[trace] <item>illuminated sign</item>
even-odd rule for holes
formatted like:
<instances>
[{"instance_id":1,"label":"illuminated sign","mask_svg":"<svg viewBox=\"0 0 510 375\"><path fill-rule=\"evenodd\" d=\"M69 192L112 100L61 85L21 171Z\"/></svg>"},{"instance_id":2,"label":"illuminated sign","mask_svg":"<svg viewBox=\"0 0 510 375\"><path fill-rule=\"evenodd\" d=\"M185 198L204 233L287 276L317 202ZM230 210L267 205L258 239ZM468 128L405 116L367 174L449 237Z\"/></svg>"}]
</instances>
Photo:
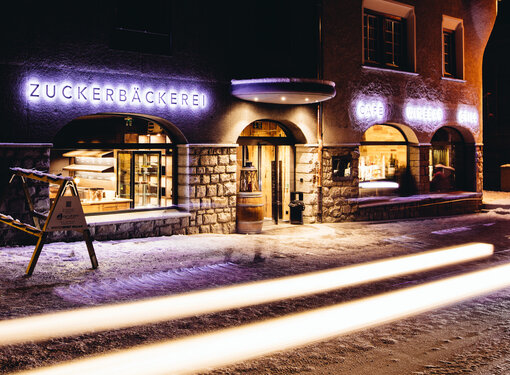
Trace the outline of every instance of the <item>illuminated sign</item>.
<instances>
[{"instance_id":1,"label":"illuminated sign","mask_svg":"<svg viewBox=\"0 0 510 375\"><path fill-rule=\"evenodd\" d=\"M359 120L363 120L384 121L386 112L384 103L379 99L367 99L369 100L359 99L356 104L356 116Z\"/></svg>"},{"instance_id":2,"label":"illuminated sign","mask_svg":"<svg viewBox=\"0 0 510 375\"><path fill-rule=\"evenodd\" d=\"M433 125L437 125L442 123L444 119L444 110L440 105L427 103L423 104L412 103L408 103L405 105L404 114L405 118L408 122L412 124Z\"/></svg>"},{"instance_id":3,"label":"illuminated sign","mask_svg":"<svg viewBox=\"0 0 510 375\"><path fill-rule=\"evenodd\" d=\"M94 83L90 84L64 81L44 81L32 78L26 82L25 95L29 102L35 103L39 102L50 103L71 103L81 105L93 105L139 107L137 106L168 108L176 108L188 110L203 109L207 107L208 99L205 93L192 90L165 88L155 88L135 83L127 85L119 84L115 85Z\"/></svg>"},{"instance_id":4,"label":"illuminated sign","mask_svg":"<svg viewBox=\"0 0 510 375\"><path fill-rule=\"evenodd\" d=\"M462 125L473 127L474 126L478 126L479 119L478 114L478 112L476 108L472 106L462 105L460 105L457 110L457 122Z\"/></svg>"}]
</instances>

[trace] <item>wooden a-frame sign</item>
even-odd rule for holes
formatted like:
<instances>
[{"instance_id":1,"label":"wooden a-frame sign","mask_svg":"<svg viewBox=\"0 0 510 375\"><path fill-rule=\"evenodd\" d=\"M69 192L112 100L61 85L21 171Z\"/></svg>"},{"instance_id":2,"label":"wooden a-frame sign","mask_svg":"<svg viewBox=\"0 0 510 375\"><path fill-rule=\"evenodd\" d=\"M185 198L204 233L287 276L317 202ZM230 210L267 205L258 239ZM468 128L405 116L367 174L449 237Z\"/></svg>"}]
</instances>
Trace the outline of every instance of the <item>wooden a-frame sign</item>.
<instances>
[{"instance_id":1,"label":"wooden a-frame sign","mask_svg":"<svg viewBox=\"0 0 510 375\"><path fill-rule=\"evenodd\" d=\"M45 241L47 237L48 232L60 230L70 230L82 232L88 251L91 261L93 270L97 268L98 264L92 242L90 232L86 223L77 188L74 180L70 177L66 177L42 172L35 170L21 169L23 168L9 168L13 173L11 183L16 175L21 178L24 192L35 227L8 216L0 213L0 222L4 223L38 238L35 249L25 273L26 276L30 276L33 272ZM50 208L48 215L35 211L33 203L26 183L26 179L31 179L59 185L58 192L54 201ZM71 195L65 195L67 189L70 190Z\"/></svg>"}]
</instances>

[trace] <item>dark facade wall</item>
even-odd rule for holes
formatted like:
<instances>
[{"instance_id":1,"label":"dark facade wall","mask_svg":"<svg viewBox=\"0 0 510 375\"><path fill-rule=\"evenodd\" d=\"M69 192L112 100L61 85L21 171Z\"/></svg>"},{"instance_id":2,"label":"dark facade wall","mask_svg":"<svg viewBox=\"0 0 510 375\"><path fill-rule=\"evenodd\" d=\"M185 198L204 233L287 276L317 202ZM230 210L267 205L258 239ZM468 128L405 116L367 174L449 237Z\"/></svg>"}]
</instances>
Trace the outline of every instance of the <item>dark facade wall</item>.
<instances>
[{"instance_id":1,"label":"dark facade wall","mask_svg":"<svg viewBox=\"0 0 510 375\"><path fill-rule=\"evenodd\" d=\"M510 7L508 2L498 2L498 14L495 25L486 49L484 57L483 75L484 93L484 188L488 190L501 190L501 174L500 165L510 164L510 151L507 145L510 134L510 113L507 109L510 98L510 92L508 88L510 84L510 72L507 67L507 60L503 58L502 51L507 50L510 45Z\"/></svg>"},{"instance_id":2,"label":"dark facade wall","mask_svg":"<svg viewBox=\"0 0 510 375\"><path fill-rule=\"evenodd\" d=\"M416 36L416 75L380 69L375 70L362 67L362 1L345 1L324 0L323 28L327 31L324 36L324 76L336 82L338 95L324 105L325 117L325 144L336 144L359 142L363 133L371 124L359 123L354 116L354 101L361 96L376 96L385 99L389 114L385 122L408 125L416 135L418 143L428 143L439 126L447 125L457 127L464 135L467 143L482 142L481 121L482 117L481 78L483 53L496 15L496 2L491 0L465 1L404 1L400 2L414 7ZM442 79L442 15L462 19L464 27L464 80L450 80ZM429 126L409 124L403 116L404 105L408 99L443 105L445 118L441 125ZM456 111L458 104L473 106L478 110L480 126L462 126L457 122ZM343 22L336 21L341 13Z\"/></svg>"},{"instance_id":3,"label":"dark facade wall","mask_svg":"<svg viewBox=\"0 0 510 375\"><path fill-rule=\"evenodd\" d=\"M182 131L189 143L234 143L243 127L258 119L286 120L293 122L306 133L314 134L315 121L315 110L313 106L294 109L280 106L260 105L256 109L230 95L230 80L234 78L252 78L260 75L275 76L294 74L300 77L313 77L316 73L316 50L315 35L308 31L316 26L315 1L253 2L254 12L248 12L236 2L229 1L217 3L202 1L171 2L171 52L167 55L119 50L112 47L113 2L92 1L78 4L74 7L56 2L47 3L21 1L16 3L10 17L1 25L0 86L0 120L2 124L1 142L51 142L60 129L76 117L101 112L132 112L159 116L169 121ZM122 107L105 103L92 105L89 92L89 103L79 103L75 100L27 101L27 81L34 78L41 83L58 81L61 85L72 84L75 98L78 84L103 86L101 95L105 95L106 84L117 88L121 85L138 86L142 95L148 90L161 88L203 93L208 97L205 108L195 109L171 108L132 103ZM269 41L272 29L256 27L261 10L279 17L279 29L286 31L287 36L277 52L273 46L257 43L255 34Z\"/></svg>"}]
</instances>

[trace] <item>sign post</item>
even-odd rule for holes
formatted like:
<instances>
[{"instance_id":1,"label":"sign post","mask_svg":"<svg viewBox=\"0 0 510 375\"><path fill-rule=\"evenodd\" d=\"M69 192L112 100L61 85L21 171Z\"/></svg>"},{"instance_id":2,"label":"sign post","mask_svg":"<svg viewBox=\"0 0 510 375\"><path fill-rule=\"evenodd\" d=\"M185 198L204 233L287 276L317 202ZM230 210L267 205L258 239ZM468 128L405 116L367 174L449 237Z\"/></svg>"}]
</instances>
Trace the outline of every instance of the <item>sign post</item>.
<instances>
[{"instance_id":1,"label":"sign post","mask_svg":"<svg viewBox=\"0 0 510 375\"><path fill-rule=\"evenodd\" d=\"M92 264L93 269L97 268L98 264L91 238L90 231L87 226L75 182L71 177L66 177L42 172L34 170L30 170L19 168L10 168L13 173L11 183L16 175L21 178L25 195L33 221L35 226L21 222L8 215L0 214L0 221L17 229L21 230L38 238L36 246L26 271L26 276L31 276L35 267L48 233L53 231L70 230L82 232ZM48 215L36 212L26 184L26 179L32 179L59 185L59 189ZM71 195L65 195L68 188Z\"/></svg>"}]
</instances>

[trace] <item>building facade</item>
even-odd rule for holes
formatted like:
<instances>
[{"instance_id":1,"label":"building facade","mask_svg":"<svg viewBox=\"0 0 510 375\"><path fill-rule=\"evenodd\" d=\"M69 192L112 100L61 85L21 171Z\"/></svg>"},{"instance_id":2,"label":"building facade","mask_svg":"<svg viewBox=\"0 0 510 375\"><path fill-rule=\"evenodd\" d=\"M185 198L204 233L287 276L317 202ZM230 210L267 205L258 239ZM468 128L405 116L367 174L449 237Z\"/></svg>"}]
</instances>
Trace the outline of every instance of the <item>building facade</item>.
<instances>
[{"instance_id":1,"label":"building facade","mask_svg":"<svg viewBox=\"0 0 510 375\"><path fill-rule=\"evenodd\" d=\"M258 182L264 198L264 216L277 222L289 220L292 193L302 192L304 222L332 222L376 217L362 202L376 202L385 196L429 194L438 164L448 176L446 190L480 193L482 188L481 75L483 52L496 16L496 1L419 1L357 0L347 1L283 0L248 3L234 2L183 2L157 1L150 9L131 2L88 2L73 10L54 4L17 4L20 13L2 25L2 56L0 60L0 115L3 123L0 138L0 212L28 221L25 198L17 182L9 183L9 167L15 166L71 176L75 179L93 236L98 239L211 232L232 234L236 229L236 202L241 168L250 162L258 168ZM47 211L56 192L52 186L36 185L31 189L36 211ZM2 225L0 232L1 243L21 243L27 238ZM71 234L54 232L53 240L73 238ZM414 209L404 205L399 210L404 216Z\"/></svg>"}]
</instances>

